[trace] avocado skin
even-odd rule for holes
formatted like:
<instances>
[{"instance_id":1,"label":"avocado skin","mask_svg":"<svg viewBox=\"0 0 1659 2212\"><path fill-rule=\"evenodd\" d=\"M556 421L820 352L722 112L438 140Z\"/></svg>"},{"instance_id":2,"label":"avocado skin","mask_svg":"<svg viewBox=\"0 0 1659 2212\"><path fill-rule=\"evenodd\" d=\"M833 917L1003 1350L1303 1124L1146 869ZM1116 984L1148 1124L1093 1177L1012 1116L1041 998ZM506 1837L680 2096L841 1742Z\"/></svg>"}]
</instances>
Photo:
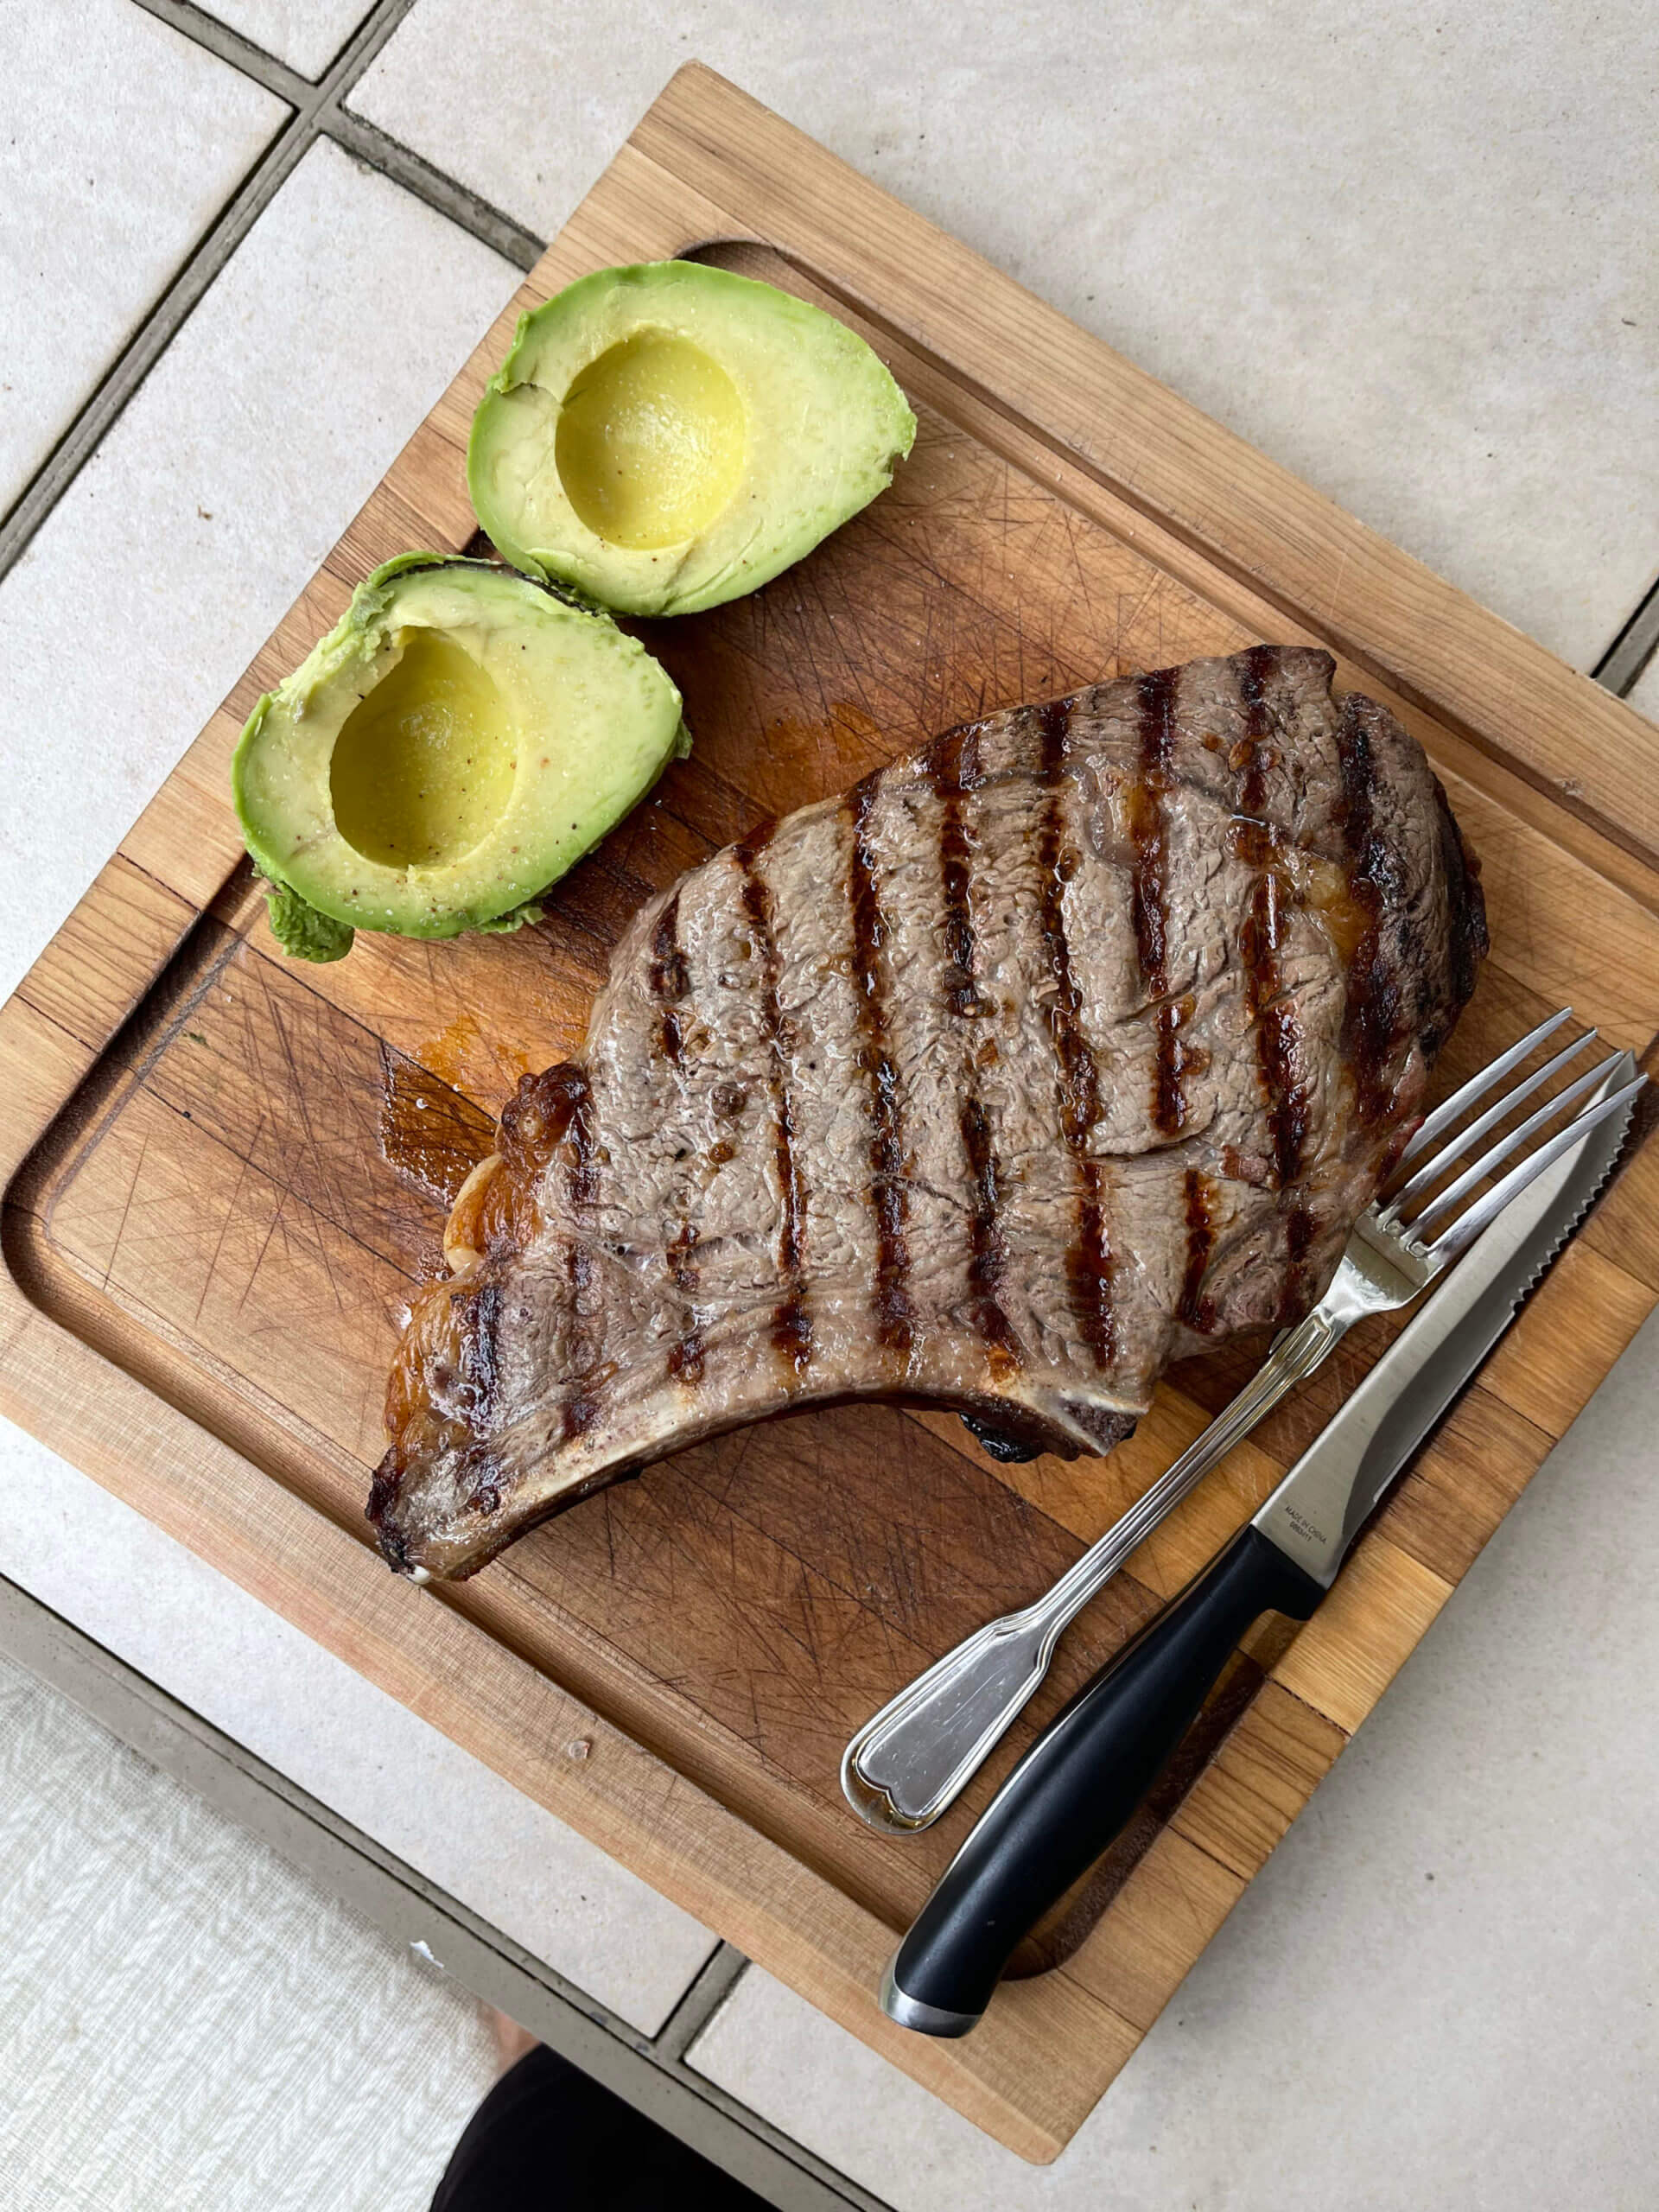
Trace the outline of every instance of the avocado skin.
<instances>
[{"instance_id":1,"label":"avocado skin","mask_svg":"<svg viewBox=\"0 0 1659 2212\"><path fill-rule=\"evenodd\" d=\"M645 616L695 613L751 592L801 558L883 490L912 446L918 423L895 380L867 344L833 316L779 289L694 261L670 261L601 270L575 283L518 321L512 343L475 412L468 444L467 485L478 520L503 557L525 574L563 583L618 613ZM607 351L644 332L688 338L734 378L747 410L749 440L743 476L725 508L708 527L679 543L641 551L606 541L584 523L564 491L553 456L560 406L574 379ZM529 439L540 456L534 478L539 516L512 490L512 453Z\"/></svg>"},{"instance_id":2,"label":"avocado skin","mask_svg":"<svg viewBox=\"0 0 1659 2212\"><path fill-rule=\"evenodd\" d=\"M345 957L351 950L356 935L353 928L310 906L288 886L274 880L268 885L267 915L271 933L289 957L320 963L331 963Z\"/></svg>"},{"instance_id":3,"label":"avocado skin","mask_svg":"<svg viewBox=\"0 0 1659 2212\"><path fill-rule=\"evenodd\" d=\"M249 853L272 887L272 931L289 957L315 960L343 957L357 929L437 940L473 930L502 934L542 918L541 894L609 831L689 743L677 690L645 648L571 593L488 562L420 550L386 562L359 586L343 618L283 683L255 703L232 760L232 792ZM396 866L369 857L348 842L334 819L334 747L353 711L397 665L410 638L423 629L462 640L501 700L512 771L505 810L474 846L454 860Z\"/></svg>"}]
</instances>

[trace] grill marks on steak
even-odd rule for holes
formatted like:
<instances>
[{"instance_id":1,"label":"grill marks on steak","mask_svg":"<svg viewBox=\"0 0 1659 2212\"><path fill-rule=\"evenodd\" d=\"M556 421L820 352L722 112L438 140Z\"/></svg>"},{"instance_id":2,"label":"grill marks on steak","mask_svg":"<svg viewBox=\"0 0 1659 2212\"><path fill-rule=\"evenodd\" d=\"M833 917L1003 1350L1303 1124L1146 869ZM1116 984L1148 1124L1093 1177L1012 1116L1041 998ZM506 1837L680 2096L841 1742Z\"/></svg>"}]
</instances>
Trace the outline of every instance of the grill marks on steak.
<instances>
[{"instance_id":1,"label":"grill marks on steak","mask_svg":"<svg viewBox=\"0 0 1659 2212\"><path fill-rule=\"evenodd\" d=\"M989 1372L1004 1381L1020 1366L1020 1346L999 1297L1007 1255L1000 1220L999 1167L989 1121L979 1091L976 1043L970 1029L962 1028L958 1123L967 1176L967 1204L969 1219L968 1276L969 1319L986 1351ZM991 1011L978 988L976 950L969 898L972 850L963 818L966 801L982 783L977 728L970 725L946 734L926 755L926 773L939 803L938 849L944 964L940 976L943 1001L957 1023L966 1023Z\"/></svg>"},{"instance_id":2,"label":"grill marks on steak","mask_svg":"<svg viewBox=\"0 0 1659 2212\"><path fill-rule=\"evenodd\" d=\"M1163 804L1173 763L1174 700L1180 671L1170 669L1140 679L1141 771L1139 781L1130 787L1130 827L1135 847L1134 898L1136 943L1143 986L1149 998L1163 1000L1157 1012L1157 1042L1152 1116L1154 1126L1166 1137L1174 1139L1183 1129L1187 1109L1184 1083L1189 1059L1179 1033L1192 1009L1190 1000L1166 996L1168 922L1166 878L1169 846Z\"/></svg>"},{"instance_id":3,"label":"grill marks on steak","mask_svg":"<svg viewBox=\"0 0 1659 2212\"><path fill-rule=\"evenodd\" d=\"M1283 990L1279 957L1282 935L1282 878L1274 867L1273 835L1266 820L1271 723L1267 687L1274 663L1273 648L1258 645L1243 656L1239 687L1245 710L1244 733L1229 757L1237 776L1236 818L1231 830L1236 852L1257 874L1239 943L1247 979L1246 1003L1255 1031L1275 1173L1281 1192L1293 1193L1300 1174L1308 1130L1310 1100L1303 1070L1303 1041L1297 1022L1294 999ZM1306 1205L1294 1199L1286 1209L1286 1273L1279 1317L1288 1319L1304 1307L1303 1263L1313 1244L1316 1224Z\"/></svg>"},{"instance_id":4,"label":"grill marks on steak","mask_svg":"<svg viewBox=\"0 0 1659 2212\"><path fill-rule=\"evenodd\" d=\"M1299 1065L1302 1041L1296 1025L1294 1001L1284 995L1279 963L1283 884L1273 861L1271 834L1262 817L1267 803L1265 759L1268 747L1268 714L1265 686L1269 649L1258 647L1245 655L1240 688L1246 709L1245 733L1236 749L1238 779L1237 816L1233 835L1239 855L1257 874L1241 944L1249 986L1247 1002L1255 1033L1276 1173L1282 1187L1292 1185L1300 1172L1308 1123L1308 1097Z\"/></svg>"},{"instance_id":5,"label":"grill marks on steak","mask_svg":"<svg viewBox=\"0 0 1659 2212\"><path fill-rule=\"evenodd\" d=\"M1219 1193L1214 1179L1200 1168L1190 1167L1184 1173L1183 1210L1186 1236L1185 1264L1176 1317L1186 1327L1198 1333L1206 1333L1214 1326L1214 1304L1202 1294L1205 1278L1215 1242Z\"/></svg>"},{"instance_id":6,"label":"grill marks on steak","mask_svg":"<svg viewBox=\"0 0 1659 2212\"><path fill-rule=\"evenodd\" d=\"M1341 818L1350 862L1351 894L1365 916L1364 926L1350 963L1344 1046L1352 1063L1361 1119L1374 1118L1383 1109L1386 1073L1394 1035L1398 1024L1401 978L1397 964L1386 957L1381 923L1389 884L1391 857L1375 823L1370 733L1357 715L1345 713L1337 739L1341 772Z\"/></svg>"},{"instance_id":7,"label":"grill marks on steak","mask_svg":"<svg viewBox=\"0 0 1659 2212\"><path fill-rule=\"evenodd\" d=\"M703 1342L696 1306L699 1277L697 1260L698 1228L682 1205L677 1228L666 1250L668 1270L679 1300L678 1333L666 1354L668 1370L677 1382L693 1389L702 1380ZM676 891L664 906L652 932L648 986L652 999L662 1003L659 1035L662 1057L671 1067L683 1065L684 1046L682 1004L690 995L690 976L677 936L679 899Z\"/></svg>"},{"instance_id":8,"label":"grill marks on steak","mask_svg":"<svg viewBox=\"0 0 1659 2212\"><path fill-rule=\"evenodd\" d=\"M1046 793L1039 817L1036 855L1042 935L1053 985L1047 1024L1058 1069L1059 1132L1076 1166L1078 1185L1076 1228L1067 1262L1072 1309L1097 1370L1108 1368L1115 1348L1112 1294L1114 1267L1105 1224L1105 1167L1088 1147L1100 1110L1098 1067L1084 1030L1082 1000L1073 972L1065 915L1064 887L1076 872L1077 855L1066 842L1063 773L1071 702L1060 702L1039 710L1042 778ZM1142 860L1138 857L1135 873L1135 930L1144 963ZM1137 852L1145 854L1137 826Z\"/></svg>"},{"instance_id":9,"label":"grill marks on steak","mask_svg":"<svg viewBox=\"0 0 1659 2212\"><path fill-rule=\"evenodd\" d=\"M849 836L847 890L851 918L856 1018L861 1041L855 1059L868 1085L869 1133L869 1197L876 1218L875 1306L879 1341L886 1350L907 1362L914 1339L907 1285L910 1263L899 1079L890 1050L887 963L881 955L885 930L879 894L877 862L868 842L868 825L879 785L870 777L854 788L845 801Z\"/></svg>"},{"instance_id":10,"label":"grill marks on steak","mask_svg":"<svg viewBox=\"0 0 1659 2212\"><path fill-rule=\"evenodd\" d=\"M773 1318L772 1341L780 1357L798 1376L804 1372L811 1357L811 1325L804 1267L805 1198L789 1081L789 1057L779 999L780 963L772 922L772 896L756 865L775 825L769 824L734 851L742 876L742 908L753 929L754 951L760 963L760 1007L772 1114L777 1174L784 1201L777 1262L785 1294Z\"/></svg>"},{"instance_id":11,"label":"grill marks on steak","mask_svg":"<svg viewBox=\"0 0 1659 2212\"><path fill-rule=\"evenodd\" d=\"M395 1565L464 1573L545 1513L694 1438L797 1404L879 1392L958 1406L994 1447L1102 1451L1131 1427L1169 1357L1239 1328L1292 1318L1313 1300L1419 1109L1428 1063L1468 995L1486 940L1478 888L1443 798L1414 741L1373 702L1330 700L1331 661L1315 652L1263 646L988 717L715 856L639 918L593 1015L583 1062L528 1078L502 1118L499 1165L459 1200L451 1237L475 1262L422 1300L399 1354L371 1511Z\"/></svg>"}]
</instances>

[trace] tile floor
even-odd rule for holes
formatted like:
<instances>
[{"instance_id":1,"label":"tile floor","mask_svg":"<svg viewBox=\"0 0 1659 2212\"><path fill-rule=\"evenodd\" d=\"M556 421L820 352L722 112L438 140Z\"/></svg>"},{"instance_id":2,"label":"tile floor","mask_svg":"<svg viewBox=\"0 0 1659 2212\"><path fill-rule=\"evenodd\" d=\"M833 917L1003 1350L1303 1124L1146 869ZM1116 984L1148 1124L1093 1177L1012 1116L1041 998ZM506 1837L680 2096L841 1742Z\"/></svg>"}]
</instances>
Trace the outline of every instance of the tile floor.
<instances>
[{"instance_id":1,"label":"tile floor","mask_svg":"<svg viewBox=\"0 0 1659 2212\"><path fill-rule=\"evenodd\" d=\"M320 79L365 14L365 0L219 0L210 12L215 19L309 79Z\"/></svg>"},{"instance_id":2,"label":"tile floor","mask_svg":"<svg viewBox=\"0 0 1659 2212\"><path fill-rule=\"evenodd\" d=\"M0 1449L8 1504L0 1529L0 1571L379 1842L638 2029L654 2035L715 1945L709 1932L427 1724L33 1440L6 1428Z\"/></svg>"},{"instance_id":3,"label":"tile floor","mask_svg":"<svg viewBox=\"0 0 1659 2212\"><path fill-rule=\"evenodd\" d=\"M0 613L9 640L0 854L0 992L20 976L516 283L507 233L556 230L679 59L706 59L1573 661L1594 669L1639 607L1638 645L1659 639L1659 451L1651 435L1659 315L1651 219L1659 139L1641 97L1651 18L1634 0L1498 18L1471 0L1359 13L1339 0L1190 13L1058 5L968 16L937 0L785 4L404 0L88 0L73 11L0 0L0 162L13 220L0 242ZM1637 1449L1659 1417L1659 1347L1649 1338L1482 1561L1485 1603L1457 1603L1072 2152L1046 2176L1007 2160L777 1986L751 1974L695 2051L697 2064L896 2202L1259 2206L1328 2202L1364 2160L1369 2205L1560 2204L1605 2152L1608 2204L1659 2145L1633 2086L1658 1946L1650 1877L1624 1846L1656 1808L1621 1801L1618 1743L1550 1706L1569 1649L1580 1690L1637 1727L1659 1672L1638 1563L1655 1532ZM657 2024L708 1950L708 1936L36 1446L2 1433L0 1566L644 2027ZM153 341L160 359L78 470L52 456L124 360ZM196 261L224 207L275 147L300 154L226 262ZM359 30L374 53L338 121L290 108ZM1604 1567L1594 1540L1602 1453L1637 1530L1629 1560ZM1503 1962L1516 1906L1529 1914L1532 1987ZM1624 656L1636 703L1659 719L1659 664ZM1624 2032L1610 2056L1592 2039L1597 1981ZM1541 1634L1524 1605L1548 1568L1556 1604ZM1308 2104L1333 2118L1312 2161L1304 2155ZM213 277L188 315L178 302L193 269ZM342 149L378 146L399 182ZM1468 2118L1445 2090L1466 2061ZM1343 2054L1328 2073L1306 2072L1307 2049Z\"/></svg>"},{"instance_id":4,"label":"tile floor","mask_svg":"<svg viewBox=\"0 0 1659 2212\"><path fill-rule=\"evenodd\" d=\"M22 66L9 66L0 168L8 218L0 230L0 292L8 334L0 385L0 511L11 504L284 119L284 104L128 0L90 0L73 9L5 0L0 6L0 48Z\"/></svg>"},{"instance_id":5,"label":"tile floor","mask_svg":"<svg viewBox=\"0 0 1659 2212\"><path fill-rule=\"evenodd\" d=\"M454 2142L494 2074L494 2043L478 2005L19 1669L0 1658L0 2204L30 2212L206 2212L251 2205L269 2212L410 2212L427 2202Z\"/></svg>"}]
</instances>

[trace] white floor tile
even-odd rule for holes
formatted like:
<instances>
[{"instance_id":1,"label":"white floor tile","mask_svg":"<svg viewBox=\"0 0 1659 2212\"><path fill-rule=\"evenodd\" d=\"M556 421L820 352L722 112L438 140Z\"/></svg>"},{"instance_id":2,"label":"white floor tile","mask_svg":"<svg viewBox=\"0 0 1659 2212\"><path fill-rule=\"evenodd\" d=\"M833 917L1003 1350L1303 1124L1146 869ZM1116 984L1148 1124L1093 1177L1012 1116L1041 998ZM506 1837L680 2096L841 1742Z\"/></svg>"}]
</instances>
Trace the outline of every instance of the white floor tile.
<instances>
[{"instance_id":1,"label":"white floor tile","mask_svg":"<svg viewBox=\"0 0 1659 2212\"><path fill-rule=\"evenodd\" d=\"M1659 2146L1658 1882L1650 1841L1659 1818L1659 1503L1652 1440L1659 1424L1659 1319L1650 1323L1493 1540L1434 1629L1078 2136L1052 2168L1032 2169L998 2148L779 1985L751 1970L692 2053L702 2070L903 2212L1096 2212L1202 2206L1205 2212L1322 2212L1335 2203L1396 2212L1524 2206L1530 2212L1649 2206Z\"/></svg>"},{"instance_id":2,"label":"white floor tile","mask_svg":"<svg viewBox=\"0 0 1659 2212\"><path fill-rule=\"evenodd\" d=\"M80 0L73 7L0 0L0 52L5 58L0 100L0 512L16 499L289 111L282 103L128 0Z\"/></svg>"},{"instance_id":3,"label":"white floor tile","mask_svg":"<svg viewBox=\"0 0 1659 2212\"><path fill-rule=\"evenodd\" d=\"M0 588L0 623L8 639L0 751L9 801L0 824L0 997L13 987L321 560L518 282L508 264L392 184L324 143L310 150Z\"/></svg>"},{"instance_id":4,"label":"white floor tile","mask_svg":"<svg viewBox=\"0 0 1659 2212\"><path fill-rule=\"evenodd\" d=\"M1633 690L1628 696L1630 703L1656 722L1659 722L1659 655L1656 655L1643 671Z\"/></svg>"},{"instance_id":5,"label":"white floor tile","mask_svg":"<svg viewBox=\"0 0 1659 2212\"><path fill-rule=\"evenodd\" d=\"M493 2041L474 2001L8 1661L0 1662L0 2198L18 2212L192 2212L209 2207L256 2205L264 2212L373 2212L424 2204L494 2070Z\"/></svg>"},{"instance_id":6,"label":"white floor tile","mask_svg":"<svg viewBox=\"0 0 1659 2212\"><path fill-rule=\"evenodd\" d=\"M654 2033L715 1945L707 1930L475 1759L92 1482L10 1425L0 1421L0 1572L21 1585L639 2028Z\"/></svg>"},{"instance_id":7,"label":"white floor tile","mask_svg":"<svg viewBox=\"0 0 1659 2212\"><path fill-rule=\"evenodd\" d=\"M213 0L206 11L311 80L319 79L366 12L371 0Z\"/></svg>"},{"instance_id":8,"label":"white floor tile","mask_svg":"<svg viewBox=\"0 0 1659 2212\"><path fill-rule=\"evenodd\" d=\"M945 0L868 0L856 10L696 0L643 0L620 39L612 0L575 0L553 12L534 0L421 0L353 97L353 106L544 236L557 228L678 61L707 60L1380 530L1579 665L1592 664L1651 577L1659 454L1649 428L1659 351L1659 276L1652 232L1659 141L1631 72L1653 48L1649 0L1497 15L1481 0L1401 0L1382 10L1324 0L1306 7L1106 9L1074 0L1038 9L964 10Z\"/></svg>"}]
</instances>

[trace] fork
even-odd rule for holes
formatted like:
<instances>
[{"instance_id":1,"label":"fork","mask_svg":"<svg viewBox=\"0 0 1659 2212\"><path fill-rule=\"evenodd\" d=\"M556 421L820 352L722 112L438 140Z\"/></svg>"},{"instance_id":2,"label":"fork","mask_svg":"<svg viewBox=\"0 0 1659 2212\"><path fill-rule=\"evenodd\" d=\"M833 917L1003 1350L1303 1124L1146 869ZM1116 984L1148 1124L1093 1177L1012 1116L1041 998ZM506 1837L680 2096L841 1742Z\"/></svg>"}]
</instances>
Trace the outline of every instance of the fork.
<instances>
[{"instance_id":1,"label":"fork","mask_svg":"<svg viewBox=\"0 0 1659 2212\"><path fill-rule=\"evenodd\" d=\"M892 1834L929 1827L960 1793L1043 1681L1061 1632L1160 1522L1293 1387L1312 1375L1357 1320L1408 1305L1463 1252L1519 1190L1641 1088L1642 1077L1592 1103L1478 1196L1478 1186L1556 1116L1605 1082L1622 1056L1615 1053L1568 1083L1430 1197L1439 1180L1581 1052L1598 1033L1592 1028L1514 1085L1455 1135L1452 1127L1572 1017L1563 1007L1491 1062L1427 1116L1401 1154L1395 1171L1420 1163L1385 1202L1375 1201L1356 1223L1330 1288L1306 1319L1278 1337L1258 1372L1160 1479L1034 1603L986 1624L913 1681L857 1732L843 1753L841 1783L850 1805L870 1827Z\"/></svg>"}]
</instances>

